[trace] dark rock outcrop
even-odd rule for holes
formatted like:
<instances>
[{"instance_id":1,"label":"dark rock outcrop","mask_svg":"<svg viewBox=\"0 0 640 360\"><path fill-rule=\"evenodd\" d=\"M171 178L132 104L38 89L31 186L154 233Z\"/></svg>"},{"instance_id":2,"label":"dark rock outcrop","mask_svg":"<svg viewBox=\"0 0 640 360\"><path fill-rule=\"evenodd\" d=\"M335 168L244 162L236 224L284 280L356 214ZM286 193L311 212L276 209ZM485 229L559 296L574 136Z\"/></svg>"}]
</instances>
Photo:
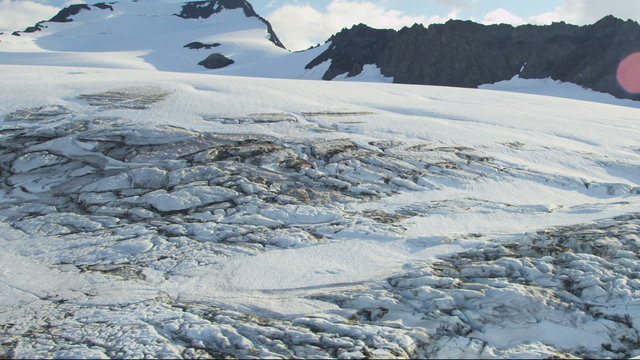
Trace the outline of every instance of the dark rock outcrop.
<instances>
[{"instance_id":1,"label":"dark rock outcrop","mask_svg":"<svg viewBox=\"0 0 640 360\"><path fill-rule=\"evenodd\" d=\"M114 3L97 3L92 6L94 6L101 9L105 10L108 9L112 11L114 10L112 6L110 6Z\"/></svg>"},{"instance_id":2,"label":"dark rock outcrop","mask_svg":"<svg viewBox=\"0 0 640 360\"><path fill-rule=\"evenodd\" d=\"M225 67L235 63L232 59L230 59L219 53L215 53L210 55L204 60L198 63L198 65L201 65L208 69L217 69Z\"/></svg>"},{"instance_id":3,"label":"dark rock outcrop","mask_svg":"<svg viewBox=\"0 0 640 360\"><path fill-rule=\"evenodd\" d=\"M22 32L29 33L35 32L37 31L41 31L44 27L42 24L46 21L41 21L43 22L39 22L33 26L29 27L28 27ZM20 36L20 31L15 31L13 34L13 35Z\"/></svg>"},{"instance_id":4,"label":"dark rock outcrop","mask_svg":"<svg viewBox=\"0 0 640 360\"><path fill-rule=\"evenodd\" d=\"M195 50L200 49L210 49L214 47L217 47L221 45L220 43L215 43L207 44L200 42L192 42L183 46L184 48L195 49Z\"/></svg>"},{"instance_id":5,"label":"dark rock outcrop","mask_svg":"<svg viewBox=\"0 0 640 360\"><path fill-rule=\"evenodd\" d=\"M185 3L182 7L181 13L176 15L185 19L191 19L208 18L212 15L220 12L225 9L233 9L242 8L246 17L258 17L257 14L249 3L244 0L210 0L208 1L194 1Z\"/></svg>"},{"instance_id":6,"label":"dark rock outcrop","mask_svg":"<svg viewBox=\"0 0 640 360\"><path fill-rule=\"evenodd\" d=\"M85 4L75 4L62 9L62 10L48 21L53 22L71 22L70 16L76 15L82 10L92 10L89 6Z\"/></svg>"},{"instance_id":7,"label":"dark rock outcrop","mask_svg":"<svg viewBox=\"0 0 640 360\"><path fill-rule=\"evenodd\" d=\"M323 76L323 80L330 80L341 74L348 73L349 77L357 75L362 72L364 64L372 64L376 63L379 54L384 52L390 41L392 41L395 31L389 30L374 29L362 24L353 27L349 30L345 30L333 36L328 40L333 42L331 47L306 66L308 70L328 60L332 60L330 67Z\"/></svg>"},{"instance_id":8,"label":"dark rock outcrop","mask_svg":"<svg viewBox=\"0 0 640 360\"><path fill-rule=\"evenodd\" d=\"M47 21L41 21L35 24L34 26L28 27L22 32L29 33L40 31L47 26L43 25L47 22L53 22L62 23L71 22L74 20L70 17L76 15L83 10L91 10L90 6L86 4L74 4L76 5L71 5L62 9L53 17ZM105 9L109 9L113 12L113 8L111 5L104 3L97 3L91 6L104 10ZM16 31L12 34L20 37L20 32Z\"/></svg>"},{"instance_id":9,"label":"dark rock outcrop","mask_svg":"<svg viewBox=\"0 0 640 360\"><path fill-rule=\"evenodd\" d=\"M185 3L182 7L182 11L178 14L175 15L184 19L191 19L208 18L212 15L220 12L225 9L231 10L240 8L243 9L245 16L250 17L255 17L262 21L267 27L267 31L270 37L269 40L281 48L285 48L275 33L270 23L265 19L257 14L250 3L245 0L211 0L207 1L194 1Z\"/></svg>"},{"instance_id":10,"label":"dark rock outcrop","mask_svg":"<svg viewBox=\"0 0 640 360\"><path fill-rule=\"evenodd\" d=\"M343 73L354 76L360 73L364 65L373 64L380 68L384 76L393 77L396 83L470 87L510 79L516 75L527 79L547 78L574 83L593 90L609 93L617 97L640 100L640 95L628 94L616 81L616 72L620 61L633 52L640 51L640 25L633 21L623 21L609 15L595 24L581 27L564 23L556 23L546 26L525 25L517 27L503 24L486 26L469 21L450 21L444 24L433 24L426 28L421 25L406 27L398 31L373 29L361 24L342 31L330 38L331 46L306 66L310 69L327 60L332 60L331 65L322 78L330 80Z\"/></svg>"}]
</instances>

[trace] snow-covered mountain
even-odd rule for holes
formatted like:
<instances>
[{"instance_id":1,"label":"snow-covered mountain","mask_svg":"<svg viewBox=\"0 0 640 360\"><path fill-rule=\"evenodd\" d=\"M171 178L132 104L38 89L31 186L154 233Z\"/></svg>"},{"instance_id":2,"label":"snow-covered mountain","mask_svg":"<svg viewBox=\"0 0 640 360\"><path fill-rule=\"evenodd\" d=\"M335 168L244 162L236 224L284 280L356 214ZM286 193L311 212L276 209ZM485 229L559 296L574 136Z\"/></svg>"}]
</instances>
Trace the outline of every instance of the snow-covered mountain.
<instances>
[{"instance_id":1,"label":"snow-covered mountain","mask_svg":"<svg viewBox=\"0 0 640 360\"><path fill-rule=\"evenodd\" d=\"M637 95L629 93L619 84L616 71L620 63L627 55L640 50L640 25L632 21L623 21L610 16L592 25L580 27L562 23L545 26L482 25L466 21L452 21L425 27L417 25L399 31L370 28L362 24L343 30L329 39L324 45L301 52L288 52L267 20L258 15L246 0L218 0L189 2L181 4L152 0L142 1L71 5L49 20L23 30L0 36L0 64L19 64L85 66L220 74L258 77L364 81L451 86L476 87L514 79L551 79L575 84L620 98L639 99ZM558 94L563 87L548 81L550 94Z\"/></svg>"},{"instance_id":2,"label":"snow-covered mountain","mask_svg":"<svg viewBox=\"0 0 640 360\"><path fill-rule=\"evenodd\" d=\"M8 64L61 65L191 72L205 72L210 68L219 68L234 64L222 73L287 77L297 77L305 74L304 66L314 54L294 55L285 50L268 22L256 14L248 2L241 0L219 0L190 2L178 4L152 0L144 0L135 2L123 2L73 5L64 9L50 20L41 22L24 30L0 36L0 63ZM293 66L282 61L283 57L291 57L300 64Z\"/></svg>"},{"instance_id":3,"label":"snow-covered mountain","mask_svg":"<svg viewBox=\"0 0 640 360\"><path fill-rule=\"evenodd\" d=\"M107 358L280 357L543 358L556 357L627 358L640 355L640 161L638 108L477 89L251 78L136 70L1 65L0 105L0 356L12 358Z\"/></svg>"}]
</instances>

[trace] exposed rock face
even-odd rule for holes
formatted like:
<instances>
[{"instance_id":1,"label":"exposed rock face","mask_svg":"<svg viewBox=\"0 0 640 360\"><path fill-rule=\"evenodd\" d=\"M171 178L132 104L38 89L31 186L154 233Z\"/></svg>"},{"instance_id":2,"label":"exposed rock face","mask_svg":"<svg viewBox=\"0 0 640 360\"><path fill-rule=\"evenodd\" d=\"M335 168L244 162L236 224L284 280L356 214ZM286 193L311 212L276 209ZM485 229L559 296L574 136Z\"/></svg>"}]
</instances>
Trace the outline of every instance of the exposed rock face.
<instances>
[{"instance_id":1,"label":"exposed rock face","mask_svg":"<svg viewBox=\"0 0 640 360\"><path fill-rule=\"evenodd\" d=\"M192 42L190 43L185 45L182 47L186 48L198 50L199 49L209 49L222 45L219 43L211 43L207 44L200 42Z\"/></svg>"},{"instance_id":2,"label":"exposed rock face","mask_svg":"<svg viewBox=\"0 0 640 360\"><path fill-rule=\"evenodd\" d=\"M640 95L628 94L616 81L616 71L619 63L628 55L640 49L640 25L633 21L623 21L609 15L595 24L581 27L558 22L548 26L527 25L516 27L502 24L486 26L468 21L450 21L444 24L434 24L426 28L418 24L398 31L373 29L361 24L344 30L330 38L332 46L306 66L308 70L327 60L333 61L323 78L329 80L341 74L357 75L365 64L376 64L384 76L393 77L396 83L472 87L509 79L518 74L523 78L547 78L574 83L598 91L609 93L617 97L640 100Z\"/></svg>"},{"instance_id":3,"label":"exposed rock face","mask_svg":"<svg viewBox=\"0 0 640 360\"><path fill-rule=\"evenodd\" d=\"M306 66L308 70L328 60L332 60L331 65L327 72L323 76L323 80L331 80L341 74L347 73L350 77L359 74L363 69L363 65L376 63L380 53L385 52L388 45L393 39L396 32L392 30L373 29L363 24L360 24L353 27L349 30L344 30L328 39L334 43L330 48L319 56Z\"/></svg>"},{"instance_id":4,"label":"exposed rock face","mask_svg":"<svg viewBox=\"0 0 640 360\"><path fill-rule=\"evenodd\" d=\"M94 6L104 10L107 9L113 11L113 7L109 4L105 3L97 3L92 6Z\"/></svg>"},{"instance_id":5,"label":"exposed rock face","mask_svg":"<svg viewBox=\"0 0 640 360\"><path fill-rule=\"evenodd\" d=\"M69 17L77 14L84 9L87 10L92 10L89 6L85 4L78 4L74 5L71 5L67 7L62 9L62 10L48 21L53 22L69 22L73 21ZM105 4L100 4L103 5ZM101 8L103 7L98 7Z\"/></svg>"},{"instance_id":6,"label":"exposed rock face","mask_svg":"<svg viewBox=\"0 0 640 360\"><path fill-rule=\"evenodd\" d=\"M208 18L212 15L220 12L225 9L231 10L240 8L243 9L245 16L250 17L255 17L262 21L267 26L267 30L270 36L270 40L276 45L282 48L285 48L275 33L270 23L265 19L257 14L250 3L245 0L211 0L209 1L198 1L188 2L183 5L180 13L174 15L186 19L191 19Z\"/></svg>"},{"instance_id":7,"label":"exposed rock face","mask_svg":"<svg viewBox=\"0 0 640 360\"><path fill-rule=\"evenodd\" d=\"M204 60L198 63L198 65L201 65L208 69L217 69L222 68L235 63L232 59L230 59L219 53L215 53L210 55Z\"/></svg>"},{"instance_id":8,"label":"exposed rock face","mask_svg":"<svg viewBox=\"0 0 640 360\"><path fill-rule=\"evenodd\" d=\"M242 8L247 17L258 17L251 5L244 0L212 0L208 1L198 1L188 2L183 5L181 13L176 15L182 18L187 19L209 18L212 15L220 12L225 9L233 9Z\"/></svg>"},{"instance_id":9,"label":"exposed rock face","mask_svg":"<svg viewBox=\"0 0 640 360\"><path fill-rule=\"evenodd\" d=\"M24 32L29 33L40 31L44 28L43 23L48 22L56 22L61 23L70 22L74 21L70 17L79 13L83 10L91 10L91 6L84 4L75 4L62 9L53 17L47 21L41 21L32 26L25 29ZM103 3L98 3L93 5L93 7L104 10L109 9L113 12L113 6ZM21 32L17 31L12 34L19 37Z\"/></svg>"}]
</instances>

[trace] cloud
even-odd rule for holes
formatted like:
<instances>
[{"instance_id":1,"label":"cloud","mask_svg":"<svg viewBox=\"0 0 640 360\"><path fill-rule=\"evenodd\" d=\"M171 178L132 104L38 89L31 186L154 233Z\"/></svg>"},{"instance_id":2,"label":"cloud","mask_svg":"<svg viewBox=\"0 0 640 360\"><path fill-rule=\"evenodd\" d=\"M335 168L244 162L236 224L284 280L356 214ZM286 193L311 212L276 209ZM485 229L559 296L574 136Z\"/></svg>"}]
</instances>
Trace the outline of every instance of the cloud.
<instances>
[{"instance_id":1,"label":"cloud","mask_svg":"<svg viewBox=\"0 0 640 360\"><path fill-rule=\"evenodd\" d=\"M494 10L486 14L484 18L479 21L485 24L492 24L505 23L513 25L521 25L527 23L539 25L544 25L562 21L569 23L580 25L591 24L608 15L613 15L624 20L629 19L640 21L640 1L616 0L609 0L605 1L597 0L564 0L563 4L559 6L553 11L543 13L527 18L520 17L502 8Z\"/></svg>"},{"instance_id":2,"label":"cloud","mask_svg":"<svg viewBox=\"0 0 640 360\"><path fill-rule=\"evenodd\" d=\"M460 10L466 9L472 7L471 1L469 0L432 0L435 2L441 5L450 9L459 11Z\"/></svg>"},{"instance_id":3,"label":"cloud","mask_svg":"<svg viewBox=\"0 0 640 360\"><path fill-rule=\"evenodd\" d=\"M557 11L559 15L573 23L580 24L588 24L596 21L607 15L613 15L625 20L630 18L637 21L640 20L640 2L636 0L609 0L605 1L597 0L565 0L563 5Z\"/></svg>"},{"instance_id":4,"label":"cloud","mask_svg":"<svg viewBox=\"0 0 640 360\"><path fill-rule=\"evenodd\" d=\"M498 8L486 14L482 22L484 24L510 24L515 26L520 25L527 23L526 20L518 16L503 8Z\"/></svg>"},{"instance_id":5,"label":"cloud","mask_svg":"<svg viewBox=\"0 0 640 360\"><path fill-rule=\"evenodd\" d=\"M59 8L28 0L0 0L0 31L7 31L22 30L27 27L33 25L37 22L43 20L48 19L55 15L59 10Z\"/></svg>"},{"instance_id":6,"label":"cloud","mask_svg":"<svg viewBox=\"0 0 640 360\"><path fill-rule=\"evenodd\" d=\"M563 21L570 22L557 12L551 11L553 12L547 12L533 16L528 19L528 22L535 25L546 25L550 24L554 22L558 22Z\"/></svg>"},{"instance_id":7,"label":"cloud","mask_svg":"<svg viewBox=\"0 0 640 360\"><path fill-rule=\"evenodd\" d=\"M295 50L305 49L319 43L323 43L332 35L338 32L343 28L359 23L364 23L375 28L389 28L398 29L404 26L410 26L417 22L426 24L446 21L448 17L439 17L409 16L398 10L388 9L378 4L368 1L338 0L332 0L322 12L308 4L302 5L286 5L277 9L266 17L272 24L276 32L288 49Z\"/></svg>"},{"instance_id":8,"label":"cloud","mask_svg":"<svg viewBox=\"0 0 640 360\"><path fill-rule=\"evenodd\" d=\"M591 24L608 15L612 15L624 20L631 19L636 21L640 21L640 1L634 0L609 0L605 1L599 0L564 0L564 3L553 11L541 14L530 18L530 22L537 24L548 24L555 21L563 21L574 24L580 25Z\"/></svg>"}]
</instances>

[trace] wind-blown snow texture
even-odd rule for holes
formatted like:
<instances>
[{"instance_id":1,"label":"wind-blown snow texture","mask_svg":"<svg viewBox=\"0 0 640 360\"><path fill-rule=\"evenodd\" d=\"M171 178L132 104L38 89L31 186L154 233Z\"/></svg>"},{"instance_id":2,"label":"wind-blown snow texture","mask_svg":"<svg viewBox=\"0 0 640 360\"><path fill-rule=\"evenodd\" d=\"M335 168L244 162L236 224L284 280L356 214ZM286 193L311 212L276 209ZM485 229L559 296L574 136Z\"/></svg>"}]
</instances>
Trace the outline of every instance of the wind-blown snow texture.
<instances>
[{"instance_id":1,"label":"wind-blown snow texture","mask_svg":"<svg viewBox=\"0 0 640 360\"><path fill-rule=\"evenodd\" d=\"M457 357L539 358L561 356L628 358L639 355L640 301L639 257L640 239L640 130L636 108L496 91L417 86L264 79L109 69L2 65L0 71L4 89L0 96L0 357L240 357L339 357Z\"/></svg>"}]
</instances>

